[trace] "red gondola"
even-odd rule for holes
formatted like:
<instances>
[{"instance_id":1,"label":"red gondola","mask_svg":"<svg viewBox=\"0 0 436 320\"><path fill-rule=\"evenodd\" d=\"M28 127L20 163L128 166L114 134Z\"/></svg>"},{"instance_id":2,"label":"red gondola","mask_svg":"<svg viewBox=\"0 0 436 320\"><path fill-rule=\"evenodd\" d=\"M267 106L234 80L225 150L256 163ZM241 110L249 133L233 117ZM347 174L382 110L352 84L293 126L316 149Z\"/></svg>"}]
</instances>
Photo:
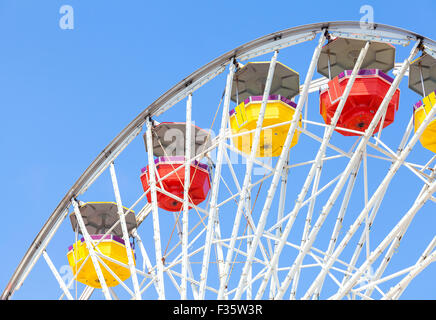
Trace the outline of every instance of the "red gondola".
<instances>
[{"instance_id":1,"label":"red gondola","mask_svg":"<svg viewBox=\"0 0 436 320\"><path fill-rule=\"evenodd\" d=\"M379 69L364 69L359 71L347 100L338 121L337 126L353 130L364 132L368 127L393 81L394 80ZM335 112L352 72L351 70L346 70L328 82L328 88L320 92L320 112L326 124L330 124ZM383 125L385 127L392 123L399 105L400 90L397 89L392 98L387 108L385 119ZM338 129L336 131L346 136L355 136L359 134ZM374 131L374 133L379 130L380 122Z\"/></svg>"},{"instance_id":2,"label":"red gondola","mask_svg":"<svg viewBox=\"0 0 436 320\"><path fill-rule=\"evenodd\" d=\"M157 182L160 177L165 179L157 183L157 187L162 189L183 200L184 192L185 170L182 168L176 171L174 171L185 163L185 157L181 156L175 156L171 157L160 157L155 160L156 167L159 177L155 177ZM208 165L195 161L191 163L190 174L189 201L195 205L199 204L205 200L210 189L210 174ZM159 207L168 211L181 211L183 203L159 191L157 193L157 202ZM149 166L142 169L141 180L144 191L149 190ZM147 195L147 199L151 204L151 194L149 191Z\"/></svg>"}]
</instances>

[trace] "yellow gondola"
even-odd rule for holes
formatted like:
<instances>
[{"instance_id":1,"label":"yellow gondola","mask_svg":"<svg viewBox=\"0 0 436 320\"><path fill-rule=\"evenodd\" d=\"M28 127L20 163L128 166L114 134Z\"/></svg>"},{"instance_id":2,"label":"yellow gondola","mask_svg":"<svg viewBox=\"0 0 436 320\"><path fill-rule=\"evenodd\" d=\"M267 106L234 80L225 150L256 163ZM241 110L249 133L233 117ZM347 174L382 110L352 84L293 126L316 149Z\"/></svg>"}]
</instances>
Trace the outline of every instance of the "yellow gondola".
<instances>
[{"instance_id":1,"label":"yellow gondola","mask_svg":"<svg viewBox=\"0 0 436 320\"><path fill-rule=\"evenodd\" d=\"M256 153L256 157L275 157L280 155L290 127L290 123L280 125L280 123L291 121L294 115L296 104L282 96L278 95L271 95L268 100L262 128L279 125L274 127L265 129L261 131L259 145ZM230 124L233 134L241 134L241 135L233 138L233 142L236 148L247 154L250 154L254 136L254 132L249 133L242 135L242 133L257 129L256 128L262 101L262 96L251 96L238 105L234 110L230 111ZM299 131L295 131L291 144L291 148L297 144L299 137ZM301 115L299 125L301 128Z\"/></svg>"},{"instance_id":2,"label":"yellow gondola","mask_svg":"<svg viewBox=\"0 0 436 320\"><path fill-rule=\"evenodd\" d=\"M434 91L425 97L414 106L414 128L416 132L421 125L425 118L432 108L436 103L436 91ZM428 125L421 136L420 141L424 148L428 149L435 153L436 153L436 118L434 118Z\"/></svg>"},{"instance_id":3,"label":"yellow gondola","mask_svg":"<svg viewBox=\"0 0 436 320\"><path fill-rule=\"evenodd\" d=\"M263 124L258 148L256 153L256 157L274 157L280 155L290 126L289 123L282 125L279 124L292 120L296 107L295 103L290 100L300 93L299 74L285 65L277 61L275 68L274 75L271 81L270 95L267 102ZM253 132L242 134L245 132L255 130L258 120L267 77L270 65L270 62L249 62L240 68L235 74L233 82L231 98L237 105L235 109L230 111L230 124L233 134L239 136L232 138L236 148L247 154L251 153L254 135ZM299 131L296 131L293 137L291 148L298 142ZM271 128L264 129L264 127L275 126Z\"/></svg>"},{"instance_id":4,"label":"yellow gondola","mask_svg":"<svg viewBox=\"0 0 436 320\"><path fill-rule=\"evenodd\" d=\"M130 276L130 271L127 266L128 262L126 247L122 239L114 235L106 235L102 241L103 235L91 235L92 239L97 242L101 241L96 247L101 253L111 259L102 258L103 261L120 280L123 281L127 280ZM77 281L94 288L102 288L96 272L87 248L83 238L70 247L67 255L68 261L75 276L77 272ZM113 287L119 284L118 280L99 262L105 281L108 287ZM125 266L118 264L114 261L124 264ZM134 253L132 249L132 254L134 258Z\"/></svg>"}]
</instances>

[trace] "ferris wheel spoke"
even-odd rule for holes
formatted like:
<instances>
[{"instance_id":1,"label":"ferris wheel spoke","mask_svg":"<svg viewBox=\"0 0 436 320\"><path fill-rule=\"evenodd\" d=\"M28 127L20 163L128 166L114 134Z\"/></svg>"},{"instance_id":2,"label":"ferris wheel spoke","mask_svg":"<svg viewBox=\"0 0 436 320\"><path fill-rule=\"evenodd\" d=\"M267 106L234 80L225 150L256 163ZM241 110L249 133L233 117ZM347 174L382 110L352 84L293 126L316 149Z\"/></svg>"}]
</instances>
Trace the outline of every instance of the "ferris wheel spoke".
<instances>
[{"instance_id":1,"label":"ferris wheel spoke","mask_svg":"<svg viewBox=\"0 0 436 320\"><path fill-rule=\"evenodd\" d=\"M164 263L162 254L160 234L159 215L157 203L157 191L155 171L155 165L153 157L152 137L151 128L151 122L149 118L146 123L147 127L146 134L146 139L148 150L148 160L150 168L149 173L151 196L152 208L153 226L154 236L155 256L157 268L158 277L157 278L159 290L159 299L165 299L165 294L163 272Z\"/></svg>"},{"instance_id":2,"label":"ferris wheel spoke","mask_svg":"<svg viewBox=\"0 0 436 320\"><path fill-rule=\"evenodd\" d=\"M302 205L302 199L304 199L312 182L314 176L318 176L321 171L322 165L322 158L323 158L328 144L333 133L334 127L335 127L346 101L358 72L369 47L369 42L367 42L365 46L361 51L352 73L351 78L347 85L343 95L340 100L338 108L336 109L334 117L332 119L330 127L326 128L321 146L316 156L315 161L312 166L298 199L293 211L295 218ZM286 238L288 233L289 233L295 219L289 219L286 228ZM259 294L263 294L263 290L268 280L267 277L259 290ZM280 251L274 256L276 256L281 253L281 249L279 246ZM307 231L308 225L306 222L305 227ZM320 50L318 54L319 57Z\"/></svg>"},{"instance_id":3,"label":"ferris wheel spoke","mask_svg":"<svg viewBox=\"0 0 436 320\"><path fill-rule=\"evenodd\" d=\"M350 228L345 237L335 252L332 256L338 256L354 233L367 214L374 204L378 205L380 204L375 202L382 198L387 189L389 183L398 169L402 162L407 156L421 135L423 130L424 129L419 128L414 135L405 148L401 151L399 156L397 160L393 163L388 173L364 209L354 223ZM354 265L356 260L357 260L358 254L354 253L352 261L350 265ZM375 217L376 210L375 212L374 210L370 218L370 224ZM351 281L347 276L342 283ZM359 244L363 242L364 235L362 234ZM429 184L425 184L424 188L429 188ZM333 259L330 259L330 263L325 263L329 266ZM421 192L417 199L422 196L423 192ZM430 117L425 120L428 120L434 115L430 114ZM359 253L360 251L361 245L358 245ZM391 254L387 256L387 260L389 260ZM322 273L317 277L318 280ZM427 125L424 122L423 125ZM433 181L432 185L435 183Z\"/></svg>"},{"instance_id":4,"label":"ferris wheel spoke","mask_svg":"<svg viewBox=\"0 0 436 320\"><path fill-rule=\"evenodd\" d=\"M265 113L274 73L277 60L278 51L275 51L270 63L267 77L258 119L257 118L256 129L253 140L251 144L251 148L250 157L247 159L246 170L241 191L241 196L238 205L235 217L234 225L231 238L230 247L227 252L226 261L224 267L224 273L220 275L220 279L224 279L224 281L220 282L220 288L218 296L218 299L222 299L224 294L225 287L227 286L228 279L227 275L229 271L235 245L235 241L233 240L236 236L238 232L243 208L246 200L248 189L250 183L255 155L256 155L260 139L260 135ZM255 246L254 243L252 248Z\"/></svg>"},{"instance_id":5,"label":"ferris wheel spoke","mask_svg":"<svg viewBox=\"0 0 436 320\"><path fill-rule=\"evenodd\" d=\"M226 143L226 145L225 143L226 148L235 153L238 155L243 156L246 160L248 162L249 157L250 156L239 150L234 146ZM258 165L270 172L273 172L274 170L273 168L264 162L259 160L255 158L251 160L253 163Z\"/></svg>"},{"instance_id":6,"label":"ferris wheel spoke","mask_svg":"<svg viewBox=\"0 0 436 320\"><path fill-rule=\"evenodd\" d=\"M429 157L416 144L433 151L429 146L436 113L431 94L415 105L412 117L396 116L398 136L381 132L394 121L393 106L398 110L400 85L404 76L409 76L409 88L421 95L434 90L422 73L419 84L417 64L436 65L436 46L431 40L400 29L382 25L363 31L357 24L334 22L290 29L263 37L232 50L196 71L165 93L142 112L101 152L67 193L42 228L17 267L1 298L9 299L21 286L42 256L57 283L54 293L60 299L97 299L103 297L107 299L176 298L185 299L248 299L319 299L324 296L331 299L399 299L414 279L436 260L436 236L427 246L416 262L393 258L407 232L416 236L415 216L427 202L435 202L436 154ZM132 183L127 191L118 188L117 174L135 171L113 164L122 152L138 152L127 147L143 130L148 163L146 186L141 173L142 193ZM82 246L89 251L74 268L67 256L74 276L63 279L56 267L62 260L47 248L51 241L64 241L57 231L68 219L72 222L77 246L79 232L83 234ZM115 197L115 220L94 232L93 227L101 227L85 213L84 204L76 197L93 197L104 179L106 168L110 176ZM394 188L390 181L400 178L421 188L409 197L400 198L395 204L408 206L387 233L372 227L383 201L391 205ZM300 83L299 73L277 61L279 50L311 40L314 46L304 83ZM225 86L216 113L202 112L195 120L192 99L204 84L215 78L219 87ZM173 128L182 128L183 160L161 160L182 153L168 154L168 145L176 141L164 142L164 132ZM124 240L125 258L119 259L103 250L103 239L116 235ZM385 92L360 96L356 87L370 80L383 85ZM413 47L403 63L395 63L395 48L393 44ZM329 60L331 54L351 50L345 67ZM386 61L368 62L379 47L384 48ZM129 191L134 201L128 210L124 207L120 195ZM205 180L195 180L194 163L201 163ZM196 122L211 121L209 131L196 126ZM183 113L182 122L169 122L168 117ZM274 145L260 141L271 134L267 130L273 131ZM270 52L270 61L249 61ZM197 141L197 132L207 133L206 143ZM278 121L268 113L279 111ZM359 124L350 124L354 117L360 117ZM424 53L418 60L411 61L418 52ZM320 113L312 114L318 103L318 93ZM292 106L288 114L279 108ZM214 122L222 110L221 123ZM258 79L248 72L262 73ZM126 214L135 209L134 219ZM228 68L224 78L216 77ZM322 74L321 78L313 79L315 72ZM295 147L294 134L299 140L299 146ZM401 140L397 148L393 143L397 138ZM363 103L372 108L362 111ZM357 244L351 241L358 232ZM363 203L356 213L356 203ZM165 171L159 164L166 161ZM400 254L408 254L406 246ZM237 105L230 111L232 102ZM249 60L245 66L240 61ZM395 78L388 75L391 70Z\"/></svg>"},{"instance_id":7,"label":"ferris wheel spoke","mask_svg":"<svg viewBox=\"0 0 436 320\"><path fill-rule=\"evenodd\" d=\"M318 166L317 164L316 171L314 177L314 182L313 182L311 195L309 199L302 203L302 207L307 203L309 203L308 210L306 215L304 228L302 233L301 246L306 241L310 230L313 212L314 207L317 196L322 192L322 190L334 183L339 177L332 179L329 183L319 190L319 183L321 175L323 163L325 162L323 158ZM316 158L313 163L313 164L317 163Z\"/></svg>"},{"instance_id":8,"label":"ferris wheel spoke","mask_svg":"<svg viewBox=\"0 0 436 320\"><path fill-rule=\"evenodd\" d=\"M362 160L365 156L362 156L351 173L349 178L348 183L341 206L338 213L334 227L334 228L330 237L330 240L323 262L324 264L327 259L332 253L335 247L339 234L340 230L342 229L342 225L344 218L351 196L361 164ZM322 287L325 280L321 280L314 293L314 299L318 298Z\"/></svg>"},{"instance_id":9,"label":"ferris wheel spoke","mask_svg":"<svg viewBox=\"0 0 436 320\"><path fill-rule=\"evenodd\" d=\"M96 252L94 249L94 245L84 223L77 201L73 199L72 202L79 227L81 232L84 237L85 243L96 272L99 281L103 291L104 296L108 300L113 300L107 286L105 279L102 273Z\"/></svg>"},{"instance_id":10,"label":"ferris wheel spoke","mask_svg":"<svg viewBox=\"0 0 436 320\"><path fill-rule=\"evenodd\" d=\"M98 261L109 274L123 287L132 298L135 298L135 293L125 284L111 268L107 265L103 259L104 258L105 259L109 258L108 260L111 262L115 262L116 260L111 259L108 257L104 255L100 256L101 255L97 252L96 251L96 256ZM108 287L110 293L113 298L112 292L109 288L111 287Z\"/></svg>"},{"instance_id":11,"label":"ferris wheel spoke","mask_svg":"<svg viewBox=\"0 0 436 320\"><path fill-rule=\"evenodd\" d=\"M418 52L419 41L414 45L408 58L404 62L401 69L390 86L390 87L366 131L348 164L341 178L326 204L318 220L319 226L323 223L326 217L330 211L353 167L360 159L364 149L376 127L383 113L387 112L387 107L395 91L397 90L406 70L410 64L412 59ZM327 267L322 270L315 281L304 297L305 298L312 294L314 289L322 282L329 267L333 264L334 260L339 255L332 255L326 263ZM283 287L285 289L294 275L290 271L289 273ZM359 222L358 227L365 218L368 212L363 212L357 219ZM373 204L371 200L366 207ZM312 236L316 237L316 230ZM374 201L374 196L370 199ZM347 242L340 242L344 244Z\"/></svg>"},{"instance_id":12,"label":"ferris wheel spoke","mask_svg":"<svg viewBox=\"0 0 436 320\"><path fill-rule=\"evenodd\" d=\"M295 268L290 270L276 298L281 298L292 280L296 269L302 261L307 251L313 243L322 225L337 199L347 179L357 162L360 161L362 154L382 115L387 111L387 107L393 95L396 91L412 58L417 54L419 42L417 42L412 50L411 54L402 67L403 67L399 74L395 78L370 124L366 130L355 151L336 186L325 205L315 225L303 250L297 257L294 263Z\"/></svg>"},{"instance_id":13,"label":"ferris wheel spoke","mask_svg":"<svg viewBox=\"0 0 436 320\"><path fill-rule=\"evenodd\" d=\"M151 274L152 278L155 279L157 278L155 271L152 265L149 257L143 243L141 238L138 233L136 229L132 229L132 235L136 240L140 249L143 261L143 270L141 271L146 272L145 268L147 268L149 274ZM156 292L159 296L159 289L158 284L156 281L152 280L153 283L156 290Z\"/></svg>"},{"instance_id":14,"label":"ferris wheel spoke","mask_svg":"<svg viewBox=\"0 0 436 320\"><path fill-rule=\"evenodd\" d=\"M352 292L360 291L359 292L365 291L365 296L370 296L372 295L367 293L368 289L379 285L385 282L389 281L407 273L413 270L414 266L410 266L394 273L389 275L382 278L376 279L374 277L370 277L366 276L361 282L366 282L366 284L364 284L356 288L352 288Z\"/></svg>"},{"instance_id":15,"label":"ferris wheel spoke","mask_svg":"<svg viewBox=\"0 0 436 320\"><path fill-rule=\"evenodd\" d=\"M121 197L119 189L115 171L115 167L113 163L111 163L109 169L110 167L110 172L114 191L116 200L119 218L123 235L123 239L125 243L128 261L130 272L132 279L135 299L139 300L143 299L141 297L136 271L134 259L130 243L129 236L122 204Z\"/></svg>"},{"instance_id":16,"label":"ferris wheel spoke","mask_svg":"<svg viewBox=\"0 0 436 320\"><path fill-rule=\"evenodd\" d=\"M239 255L245 257L247 257L247 252L242 250L242 249L236 247L235 249L234 247L234 252ZM257 263L267 266L269 266L268 265L267 261L263 260L262 260L259 258L256 257L252 259ZM222 242L222 246L228 248L229 250L230 246L230 245L225 242L230 242L230 239L226 239L226 241L224 242ZM247 239L249 237L247 236L243 237L237 237L237 240Z\"/></svg>"},{"instance_id":17,"label":"ferris wheel spoke","mask_svg":"<svg viewBox=\"0 0 436 320\"><path fill-rule=\"evenodd\" d=\"M67 290L71 290L70 289L77 277L77 276L79 273L83 268L86 262L90 259L90 255L88 255L84 260L81 266L76 270L76 274L74 274L72 278L68 284L66 286ZM89 286L86 286L81 295L81 297L84 296L86 297L88 295L86 292ZM60 300L62 300L65 294L63 292L59 299ZM90 295L92 294L92 292L88 294ZM79 299L80 301L80 298Z\"/></svg>"},{"instance_id":18,"label":"ferris wheel spoke","mask_svg":"<svg viewBox=\"0 0 436 320\"><path fill-rule=\"evenodd\" d=\"M404 277L396 286L392 287L386 295L382 297L383 300L392 299L398 299L413 279L421 272L430 264L436 261L436 251L432 251L436 245L436 237L434 237L417 262L412 268L409 273L409 274Z\"/></svg>"},{"instance_id":19,"label":"ferris wheel spoke","mask_svg":"<svg viewBox=\"0 0 436 320\"><path fill-rule=\"evenodd\" d=\"M217 158L210 199L210 209L208 218L206 239L205 240L205 246L201 271L200 278L199 299L204 299L210 258L210 251L217 221L218 209L217 204L219 188L219 184L223 160L223 154L225 151L224 147L230 101L233 79L235 71L235 60L232 58L229 68L229 72L227 76L221 123L218 138L218 149ZM221 272L221 268L219 268L219 272Z\"/></svg>"},{"instance_id":20,"label":"ferris wheel spoke","mask_svg":"<svg viewBox=\"0 0 436 320\"><path fill-rule=\"evenodd\" d=\"M428 185L428 181L426 179L430 178L429 177L428 175L414 167L409 163L405 161L402 164L421 180ZM386 152L379 150L380 151L391 157L394 160L398 159L398 156L388 147L382 142L378 140L379 143L384 146L387 151ZM369 145L375 148L377 148L377 146L369 143Z\"/></svg>"},{"instance_id":21,"label":"ferris wheel spoke","mask_svg":"<svg viewBox=\"0 0 436 320\"><path fill-rule=\"evenodd\" d=\"M71 294L68 290L66 285L64 281L57 270L49 256L45 249L42 254L46 262L54 276L58 282L60 287L69 300L73 300L73 298Z\"/></svg>"},{"instance_id":22,"label":"ferris wheel spoke","mask_svg":"<svg viewBox=\"0 0 436 320\"><path fill-rule=\"evenodd\" d=\"M93 293L95 289L95 288L88 286L86 286L79 298L79 300L89 300Z\"/></svg>"},{"instance_id":23,"label":"ferris wheel spoke","mask_svg":"<svg viewBox=\"0 0 436 320\"><path fill-rule=\"evenodd\" d=\"M206 228L202 228L194 238L190 241L188 245L188 249L195 244L206 231ZM172 248L167 251L165 255L166 259L168 259L171 254L179 247L181 246L181 241L178 241ZM188 234L192 234L202 223L203 225L203 219L207 217L207 216L204 217L194 226ZM180 252L174 260L181 259L181 254ZM193 254L193 252L191 252L188 256ZM174 265L170 264L170 268Z\"/></svg>"},{"instance_id":24,"label":"ferris wheel spoke","mask_svg":"<svg viewBox=\"0 0 436 320\"><path fill-rule=\"evenodd\" d=\"M187 275L189 275L189 277L193 278L191 263L189 257L188 250L189 246L189 242L187 241L185 249L183 249L184 244L183 235L185 231L187 235L190 235L189 230L183 231L183 228L180 223L180 220L175 212L173 212L174 219L176 224L177 231L180 241L179 243L182 245L182 269L185 262L187 266L185 266L187 274L184 278L182 276L182 281L186 281ZM191 286L194 298L196 298L198 293L197 291L197 287L195 286L191 283ZM181 292L182 294L186 294L186 285L184 288L181 284L180 286ZM186 249L186 253L183 252ZM183 271L181 275L184 275ZM186 300L187 298L183 299Z\"/></svg>"},{"instance_id":25,"label":"ferris wheel spoke","mask_svg":"<svg viewBox=\"0 0 436 320\"><path fill-rule=\"evenodd\" d=\"M308 136L321 143L323 142L323 138L319 137L308 130L306 130L302 128L298 127L297 130ZM336 146L333 145L329 143L327 143L327 146L333 150L346 157L350 158L351 156L346 152ZM313 162L315 162L314 160Z\"/></svg>"},{"instance_id":26,"label":"ferris wheel spoke","mask_svg":"<svg viewBox=\"0 0 436 320\"><path fill-rule=\"evenodd\" d=\"M175 221L180 241L177 245L182 245L182 254L181 252L182 257L181 262L182 260L182 268L184 263L186 263L186 266L185 266L187 274L190 278L193 278L192 268L190 258L191 255L196 254L194 253L188 254L188 250L192 244L187 241L185 251L186 249L186 253L183 252L183 233L185 233L189 236L191 233L188 228L186 231L182 231L182 226L180 225L180 221L177 216L175 212L173 212L173 214ZM195 299L197 298L198 294L198 288L191 281L191 286L194 298ZM184 294L183 291L187 289L180 286L182 294ZM200 232L199 236L198 234L195 239L198 239L201 234ZM186 281L187 276L183 277ZM183 271L181 275L184 275ZM167 253L170 254L171 252Z\"/></svg>"},{"instance_id":27,"label":"ferris wheel spoke","mask_svg":"<svg viewBox=\"0 0 436 320\"><path fill-rule=\"evenodd\" d=\"M177 282L174 278L174 276L175 276L181 279L182 275L176 271L172 270L167 271L171 274L171 276L173 279L174 280L173 283L178 286ZM199 286L200 282L196 280L188 277L187 279L188 283L189 281L192 285ZM206 289L214 293L218 293L218 291L212 287L206 286L205 290Z\"/></svg>"},{"instance_id":28,"label":"ferris wheel spoke","mask_svg":"<svg viewBox=\"0 0 436 320\"><path fill-rule=\"evenodd\" d=\"M413 219L409 219L401 228L402 229L396 237L391 244L391 245L382 262L376 272L373 278L375 281L380 278L384 271L387 266L387 262L391 261L391 258L394 252L397 248L399 244L399 242L410 224L412 220ZM424 193L429 189L428 185L425 185L422 190L418 198L423 196ZM344 279L343 283L349 280L349 275L348 277ZM371 291L371 288L369 288L368 291Z\"/></svg>"},{"instance_id":29,"label":"ferris wheel spoke","mask_svg":"<svg viewBox=\"0 0 436 320\"><path fill-rule=\"evenodd\" d=\"M282 221L284 213L285 207L288 180L289 166L289 162L290 152L288 152L287 155L286 161L285 161L283 174L281 178L280 196L279 200L276 226L276 237L279 238L282 233ZM274 274L271 282L270 289L270 294L269 296L271 300L274 295L276 288L278 284L278 279L277 270L274 270ZM271 256L274 254L275 248L279 242L275 241L271 252ZM306 109L307 111L307 104Z\"/></svg>"},{"instance_id":30,"label":"ferris wheel spoke","mask_svg":"<svg viewBox=\"0 0 436 320\"><path fill-rule=\"evenodd\" d=\"M378 280L382 276L388 265L391 260L394 253L398 248L400 244L400 241L403 237L406 232L412 221L411 219L402 229L397 236L392 242L383 259L381 263L375 273L373 277L374 280ZM425 185L421 191L419 197L428 189L428 185ZM432 249L432 242L429 248L425 249L428 251L422 255L428 255ZM365 294L371 295L372 291L372 287L370 286ZM436 172L432 171L431 181L433 181L436 174Z\"/></svg>"},{"instance_id":31,"label":"ferris wheel spoke","mask_svg":"<svg viewBox=\"0 0 436 320\"><path fill-rule=\"evenodd\" d=\"M331 297L331 299L341 299L354 286L358 279L370 266L381 254L386 248L394 239L398 234L402 228L409 224L419 210L436 190L436 182L433 182L429 188L418 198L409 210L403 217L400 221L384 239L357 271L353 275L348 281L344 283L341 290Z\"/></svg>"},{"instance_id":32,"label":"ferris wheel spoke","mask_svg":"<svg viewBox=\"0 0 436 320\"><path fill-rule=\"evenodd\" d=\"M274 175L272 184L270 186L264 207L262 211L260 220L265 221L270 208L271 202L277 186L278 184L278 180L285 163L285 154L290 146L291 140L297 127L297 123L301 111L308 96L310 84L312 80L316 65L318 62L319 57L321 53L322 46L326 38L325 31L320 37L317 45L314 51L308 70L300 99L299 99L295 113L293 117L292 123L288 132L284 146L278 162L276 166L277 170ZM284 246L284 239L287 239L290 230L289 226L293 224L293 217L291 214L284 231L272 257L270 267L267 272L256 295L256 299L260 299L263 295L264 291L275 266L278 262L279 255ZM257 228L256 235L260 232L263 232L263 226L261 225L262 228ZM297 202L300 200L300 196Z\"/></svg>"},{"instance_id":33,"label":"ferris wheel spoke","mask_svg":"<svg viewBox=\"0 0 436 320\"><path fill-rule=\"evenodd\" d=\"M413 115L408 124L407 128L403 137L397 150L396 156L398 157L404 149L405 146L409 138L413 128ZM380 206L383 198L387 190L386 188L377 198L376 203L372 209L371 213L367 219L368 228L370 228L374 220ZM350 261L350 266L348 270L349 271L354 267L360 254L360 252L363 247L364 242L365 238L365 233L362 233L352 257ZM342 283L346 282L349 278L351 274L348 274L343 277ZM365 206L368 205L366 201ZM391 166L395 163L393 162ZM367 145L371 145L370 143Z\"/></svg>"}]
</instances>

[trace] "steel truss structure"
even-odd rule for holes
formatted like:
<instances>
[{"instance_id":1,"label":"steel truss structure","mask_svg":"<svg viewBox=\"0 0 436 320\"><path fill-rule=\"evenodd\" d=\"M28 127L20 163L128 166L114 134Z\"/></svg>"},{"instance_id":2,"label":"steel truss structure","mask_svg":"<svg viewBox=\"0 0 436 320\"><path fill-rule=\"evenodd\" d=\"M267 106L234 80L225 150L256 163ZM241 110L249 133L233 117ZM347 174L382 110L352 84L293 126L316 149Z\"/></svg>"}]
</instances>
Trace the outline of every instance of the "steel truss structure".
<instances>
[{"instance_id":1,"label":"steel truss structure","mask_svg":"<svg viewBox=\"0 0 436 320\"><path fill-rule=\"evenodd\" d=\"M399 299L412 280L424 271L436 258L436 232L416 261L407 260L409 264L390 267L401 241L421 208L428 202L436 202L435 155L419 163L407 160L409 155L419 147L418 141L429 122L435 117L436 108L432 109L419 129L413 131L413 115L407 125L398 125L395 129L402 140L392 148L374 131L379 121L383 121L388 104L403 79L407 76L410 63L422 51L436 58L436 42L412 32L389 26L377 24L364 28L357 22L326 22L296 27L265 36L232 50L199 69L169 90L137 116L101 153L85 171L61 201L42 228L21 261L0 298L9 300L23 284L42 255L59 286L53 298L88 299L101 290L105 299L301 299ZM197 90L227 70L227 75L223 88L224 94L219 106L221 121L217 121L217 135L213 137L209 149L196 156L191 149L191 133L187 131L185 164L175 170L185 170L185 187L183 200L163 189L151 151L147 153L150 170L150 188L127 207L136 211L137 227L132 233L136 243L136 266L130 250L130 244L114 162L132 141L145 131L147 150L152 150L152 122L165 118L165 113L171 108L182 105L186 108L186 128L190 131ZM394 67L395 78L367 130L358 134L348 151L334 137L336 124L370 45L374 41L410 48L408 56ZM261 131L269 128L262 126L276 62L281 53L303 42L314 47L295 110L281 156L268 162L255 157ZM109 172L120 219L113 227L120 223L128 254L128 265L113 261L129 269L132 277L123 282L104 263L110 258L101 253L87 231L80 212L80 200L86 198L86 192L105 171ZM329 79L323 78L314 79L315 69L327 35L367 41L360 53L330 126L308 111L310 95L316 95ZM272 54L256 129L243 134L253 133L252 154L244 154L234 147L231 141L234 136L229 127L229 112L234 74L239 63L265 55ZM48 254L50 242L55 241L58 230L73 210L103 289L95 289L87 286L76 289L76 298L71 291L75 282L74 278L65 281L56 268L67 261L55 261ZM391 229L374 231L377 213L384 215L383 201L393 196L388 189L401 170L412 174L414 184L406 187L417 194L412 204L402 204L404 210L396 213ZM190 162L215 153L210 193L206 202L199 205L191 204L188 194ZM296 131L317 145L315 152L299 163L293 157L294 150L288 151ZM157 192L183 202L183 208L169 224L168 213L157 207ZM378 173L375 191L370 192L371 163L378 167L380 163L389 164L382 176ZM101 268L106 268L121 284L115 289L107 286ZM260 167L264 173L259 180L253 172ZM244 159L243 164L233 164L235 155ZM303 179L298 180L296 170L304 170ZM361 207L353 202L353 198L363 199ZM151 197L151 204L144 199L149 192ZM328 164L338 161L333 167ZM299 126L300 115L303 126Z\"/></svg>"}]
</instances>

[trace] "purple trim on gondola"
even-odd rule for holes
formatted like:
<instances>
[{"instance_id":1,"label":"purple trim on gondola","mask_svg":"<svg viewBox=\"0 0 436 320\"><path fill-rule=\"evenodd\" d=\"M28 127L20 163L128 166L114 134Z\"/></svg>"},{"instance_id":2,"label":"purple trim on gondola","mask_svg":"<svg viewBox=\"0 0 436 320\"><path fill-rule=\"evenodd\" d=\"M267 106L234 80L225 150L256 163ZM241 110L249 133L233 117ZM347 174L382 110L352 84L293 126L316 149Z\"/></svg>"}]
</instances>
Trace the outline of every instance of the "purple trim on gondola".
<instances>
[{"instance_id":1,"label":"purple trim on gondola","mask_svg":"<svg viewBox=\"0 0 436 320\"><path fill-rule=\"evenodd\" d=\"M269 96L268 97L268 101L279 100L295 108L297 107L297 104L283 96L279 95L271 95ZM248 98L244 100L244 104L246 105L252 102L260 102L263 100L263 96L249 96ZM229 111L229 116L232 116L234 113L235 115L235 109L233 109Z\"/></svg>"},{"instance_id":2,"label":"purple trim on gondola","mask_svg":"<svg viewBox=\"0 0 436 320\"><path fill-rule=\"evenodd\" d=\"M393 82L393 78L386 74L382 71L379 69L360 69L358 73L359 76L378 75L379 76L385 80L391 83ZM347 76L351 76L352 72L352 70L345 70L338 75L338 79L341 79L345 77L345 73Z\"/></svg>"},{"instance_id":3,"label":"purple trim on gondola","mask_svg":"<svg viewBox=\"0 0 436 320\"><path fill-rule=\"evenodd\" d=\"M283 96L279 95L270 95L268 98L268 100L279 100L285 103L294 107L296 107L296 104L290 100ZM263 100L263 96L251 96L245 100L244 103L247 104L251 102L256 102L261 101Z\"/></svg>"},{"instance_id":4,"label":"purple trim on gondola","mask_svg":"<svg viewBox=\"0 0 436 320\"><path fill-rule=\"evenodd\" d=\"M160 156L162 157L157 157L155 160L155 164L157 164L161 162L178 162L186 160L184 156Z\"/></svg>"},{"instance_id":5,"label":"purple trim on gondola","mask_svg":"<svg viewBox=\"0 0 436 320\"><path fill-rule=\"evenodd\" d=\"M424 100L420 100L413 106L413 110L415 111L424 104L423 101ZM428 97L431 93L435 93L436 95L436 90L435 90L431 92L427 95Z\"/></svg>"},{"instance_id":6,"label":"purple trim on gondola","mask_svg":"<svg viewBox=\"0 0 436 320\"><path fill-rule=\"evenodd\" d=\"M391 83L392 83L394 79L388 75L381 71L379 71L379 76L386 80L387 81Z\"/></svg>"},{"instance_id":7,"label":"purple trim on gondola","mask_svg":"<svg viewBox=\"0 0 436 320\"><path fill-rule=\"evenodd\" d=\"M146 167L142 167L144 168L141 168L141 173L145 173L146 171Z\"/></svg>"},{"instance_id":8,"label":"purple trim on gondola","mask_svg":"<svg viewBox=\"0 0 436 320\"><path fill-rule=\"evenodd\" d=\"M377 73L377 69L361 69L360 71L359 69L358 75L362 76L369 75L376 75ZM340 79L344 77L346 73L347 76L351 76L352 72L352 70L345 70L339 74L338 77Z\"/></svg>"},{"instance_id":9,"label":"purple trim on gondola","mask_svg":"<svg viewBox=\"0 0 436 320\"><path fill-rule=\"evenodd\" d=\"M101 240L102 238L105 240L113 240L120 243L124 245L125 243L123 239L117 236L113 235L107 235L105 236L100 234L96 234L98 235L90 235L92 240ZM82 237L82 241L84 241L83 239ZM104 238L102 237L104 236Z\"/></svg>"},{"instance_id":10,"label":"purple trim on gondola","mask_svg":"<svg viewBox=\"0 0 436 320\"><path fill-rule=\"evenodd\" d=\"M105 240L112 240L124 245L125 243L123 239L115 235L108 235L104 236L103 234L98 234L96 235L90 235L91 239L94 240L100 240L104 237ZM68 251L74 250L72 245L68 247ZM83 236L80 240L82 243L86 241L85 240Z\"/></svg>"},{"instance_id":11,"label":"purple trim on gondola","mask_svg":"<svg viewBox=\"0 0 436 320\"><path fill-rule=\"evenodd\" d=\"M420 101L419 101L413 106L413 110L415 111L420 107L424 104L423 103L421 99Z\"/></svg>"},{"instance_id":12,"label":"purple trim on gondola","mask_svg":"<svg viewBox=\"0 0 436 320\"><path fill-rule=\"evenodd\" d=\"M163 156L155 159L155 164L163 163L168 162L180 162L184 163L185 161L185 157L183 156ZM207 171L210 171L208 165L197 161L198 160L194 160L193 163L193 165L198 166L198 167Z\"/></svg>"}]
</instances>

